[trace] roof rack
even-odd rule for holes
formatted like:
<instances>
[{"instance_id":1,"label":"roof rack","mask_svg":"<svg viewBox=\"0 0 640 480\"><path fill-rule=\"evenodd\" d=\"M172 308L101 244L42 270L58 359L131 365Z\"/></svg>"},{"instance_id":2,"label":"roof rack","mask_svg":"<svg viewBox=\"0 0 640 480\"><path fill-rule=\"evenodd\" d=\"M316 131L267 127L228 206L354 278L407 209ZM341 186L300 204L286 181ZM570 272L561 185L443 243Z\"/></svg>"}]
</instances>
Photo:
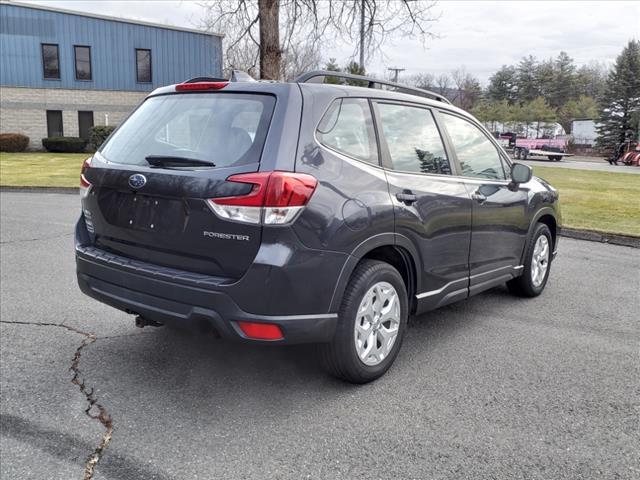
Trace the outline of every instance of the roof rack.
<instances>
[{"instance_id":1,"label":"roof rack","mask_svg":"<svg viewBox=\"0 0 640 480\"><path fill-rule=\"evenodd\" d=\"M392 87L401 92L433 99L449 104L452 103L445 97L437 93L422 89L408 86L388 81L365 76L333 71L320 70L304 73L292 81L297 83L323 83L325 77L333 77L345 80L353 80L363 82L367 82L367 88L378 88L374 85L382 85Z\"/></svg>"}]
</instances>

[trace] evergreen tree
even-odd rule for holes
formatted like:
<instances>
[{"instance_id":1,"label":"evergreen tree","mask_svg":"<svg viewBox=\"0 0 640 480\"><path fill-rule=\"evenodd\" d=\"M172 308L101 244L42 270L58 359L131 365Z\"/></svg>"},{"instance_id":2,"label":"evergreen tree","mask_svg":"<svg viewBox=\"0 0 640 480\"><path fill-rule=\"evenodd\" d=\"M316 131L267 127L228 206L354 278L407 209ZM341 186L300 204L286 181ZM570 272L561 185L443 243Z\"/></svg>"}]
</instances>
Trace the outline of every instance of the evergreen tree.
<instances>
[{"instance_id":1,"label":"evergreen tree","mask_svg":"<svg viewBox=\"0 0 640 480\"><path fill-rule=\"evenodd\" d=\"M566 52L562 51L558 56L553 63L552 79L548 99L550 105L555 108L561 107L568 101L575 96L575 74L576 68L573 60Z\"/></svg>"},{"instance_id":2,"label":"evergreen tree","mask_svg":"<svg viewBox=\"0 0 640 480\"><path fill-rule=\"evenodd\" d=\"M365 68L355 61L351 61L344 69L345 72L351 74L364 76L366 73ZM348 85L361 86L367 86L369 82L357 80L348 80L347 83Z\"/></svg>"},{"instance_id":3,"label":"evergreen tree","mask_svg":"<svg viewBox=\"0 0 640 480\"><path fill-rule=\"evenodd\" d=\"M596 141L599 146L606 148L615 148L617 144L621 143L628 139L633 140L638 139L640 110L640 41L631 40L616 59L615 64L608 77L605 92L601 100L599 120L597 128L598 137Z\"/></svg>"},{"instance_id":4,"label":"evergreen tree","mask_svg":"<svg viewBox=\"0 0 640 480\"><path fill-rule=\"evenodd\" d=\"M551 98L553 90L554 80L554 64L553 59L548 59L538 64L535 71L535 83L537 90L537 95L529 101L531 101L540 96L547 98Z\"/></svg>"},{"instance_id":5,"label":"evergreen tree","mask_svg":"<svg viewBox=\"0 0 640 480\"><path fill-rule=\"evenodd\" d=\"M604 92L608 70L604 64L596 62L593 62L588 65L581 66L577 71L575 80L576 92L578 96L582 96L591 97L597 99L601 97Z\"/></svg>"},{"instance_id":6,"label":"evergreen tree","mask_svg":"<svg viewBox=\"0 0 640 480\"><path fill-rule=\"evenodd\" d=\"M538 80L538 63L536 58L530 55L527 57L523 57L517 68L516 88L518 93L518 101L523 102L531 101L540 95Z\"/></svg>"},{"instance_id":7,"label":"evergreen tree","mask_svg":"<svg viewBox=\"0 0 640 480\"><path fill-rule=\"evenodd\" d=\"M337 63L335 58L330 58L328 62L326 64L324 69L328 71L332 71L339 72L341 71ZM336 84L337 84L341 83L339 79L334 77L325 77L325 83Z\"/></svg>"},{"instance_id":8,"label":"evergreen tree","mask_svg":"<svg viewBox=\"0 0 640 480\"><path fill-rule=\"evenodd\" d=\"M517 83L518 77L516 68L512 66L503 65L495 74L490 77L487 92L489 98L496 101L506 100L511 104L517 100L518 94Z\"/></svg>"}]
</instances>

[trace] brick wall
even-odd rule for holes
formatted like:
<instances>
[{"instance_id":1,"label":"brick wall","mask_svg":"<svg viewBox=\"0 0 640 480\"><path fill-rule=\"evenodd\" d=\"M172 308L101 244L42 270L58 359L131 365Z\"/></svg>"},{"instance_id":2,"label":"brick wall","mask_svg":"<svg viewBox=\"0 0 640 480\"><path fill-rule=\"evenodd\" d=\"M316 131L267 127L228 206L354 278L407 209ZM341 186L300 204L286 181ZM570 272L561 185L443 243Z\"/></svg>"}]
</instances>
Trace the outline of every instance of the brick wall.
<instances>
[{"instance_id":1,"label":"brick wall","mask_svg":"<svg viewBox=\"0 0 640 480\"><path fill-rule=\"evenodd\" d=\"M142 92L95 90L50 89L41 89L1 86L0 91L0 133L22 133L30 137L29 149L37 150L42 148L41 139L47 136L46 110L61 110L63 114L63 131L65 136L78 136L78 111L94 111L94 125L104 125L108 114L108 125L117 125L148 93Z\"/></svg>"}]
</instances>

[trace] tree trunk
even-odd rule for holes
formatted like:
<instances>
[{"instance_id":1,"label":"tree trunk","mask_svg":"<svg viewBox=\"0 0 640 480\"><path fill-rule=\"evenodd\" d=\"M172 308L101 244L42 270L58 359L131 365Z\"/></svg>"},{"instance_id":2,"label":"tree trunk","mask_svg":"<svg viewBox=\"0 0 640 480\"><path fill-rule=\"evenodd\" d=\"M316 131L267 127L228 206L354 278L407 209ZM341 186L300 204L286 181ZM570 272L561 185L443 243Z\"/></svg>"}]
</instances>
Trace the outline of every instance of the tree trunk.
<instances>
[{"instance_id":1,"label":"tree trunk","mask_svg":"<svg viewBox=\"0 0 640 480\"><path fill-rule=\"evenodd\" d=\"M259 16L260 50L260 75L261 79L276 80L280 79L281 65L281 54L279 36L279 0L258 0Z\"/></svg>"}]
</instances>

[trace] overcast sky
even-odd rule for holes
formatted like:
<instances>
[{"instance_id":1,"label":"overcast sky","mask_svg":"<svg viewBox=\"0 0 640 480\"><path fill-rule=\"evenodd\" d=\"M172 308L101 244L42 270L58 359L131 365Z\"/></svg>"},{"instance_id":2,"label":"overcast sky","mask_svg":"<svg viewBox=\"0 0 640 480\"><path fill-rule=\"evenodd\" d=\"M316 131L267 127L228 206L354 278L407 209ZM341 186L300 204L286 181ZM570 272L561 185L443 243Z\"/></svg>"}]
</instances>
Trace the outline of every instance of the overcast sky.
<instances>
[{"instance_id":1,"label":"overcast sky","mask_svg":"<svg viewBox=\"0 0 640 480\"><path fill-rule=\"evenodd\" d=\"M596 2L574 1L513 1L509 2L457 1L439 1L433 11L441 17L432 29L439 37L428 42L426 50L417 40L399 39L385 46L385 58L374 58L367 65L367 70L381 74L391 65L407 69L401 75L429 72L437 75L463 66L485 83L490 75L503 64L516 64L522 56L531 54L539 58L555 57L563 49L580 65L594 61L612 63L630 38L640 39L640 2L607 1ZM184 0L142 1L42 0L22 0L50 6L187 27L197 26L202 10L196 1ZM343 45L326 50L325 58L336 57L340 64L346 63L353 50L353 46Z\"/></svg>"}]
</instances>

